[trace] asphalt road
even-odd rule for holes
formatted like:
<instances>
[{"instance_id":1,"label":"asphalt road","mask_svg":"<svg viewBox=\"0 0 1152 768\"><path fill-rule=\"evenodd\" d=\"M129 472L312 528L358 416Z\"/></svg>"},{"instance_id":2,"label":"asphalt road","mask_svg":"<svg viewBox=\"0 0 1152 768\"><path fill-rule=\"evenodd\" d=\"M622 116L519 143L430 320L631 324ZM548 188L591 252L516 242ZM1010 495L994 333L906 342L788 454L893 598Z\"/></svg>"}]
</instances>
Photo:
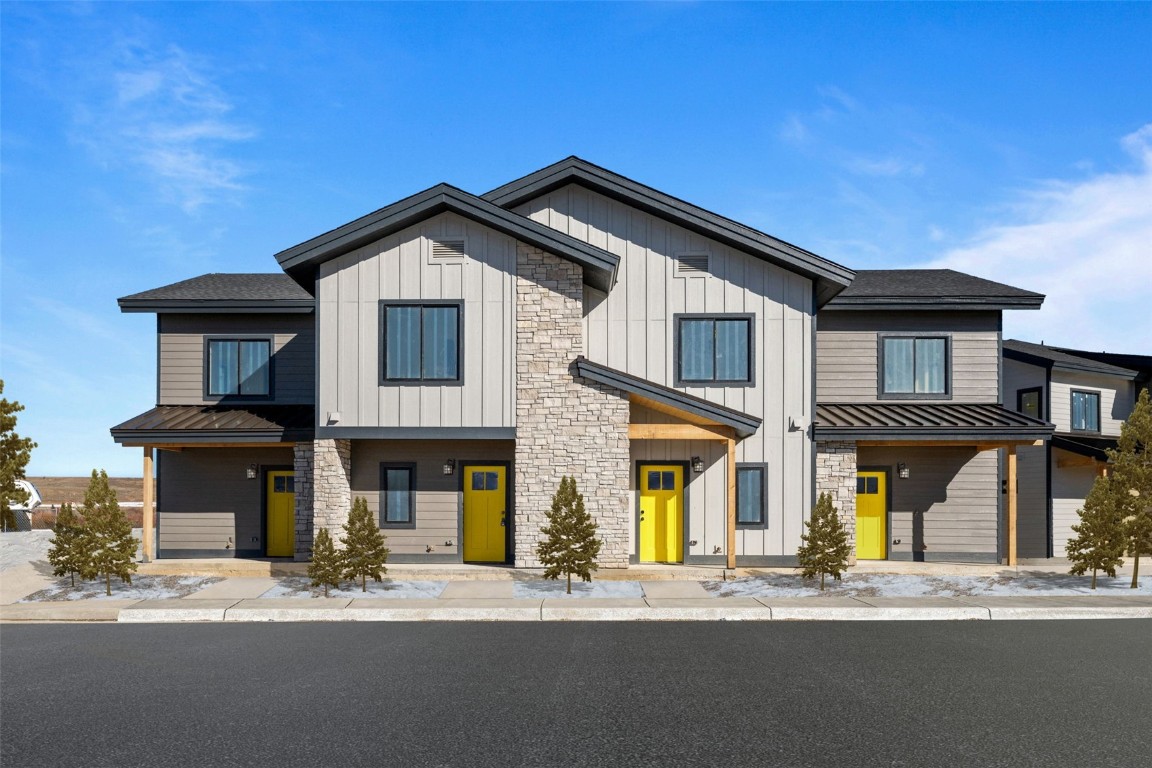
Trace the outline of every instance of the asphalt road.
<instances>
[{"instance_id":1,"label":"asphalt road","mask_svg":"<svg viewBox=\"0 0 1152 768\"><path fill-rule=\"evenodd\" d=\"M53 766L180 768L184 766L736 766L1152 766L1152 621L1128 621L743 623L623 624L590 623L46 625L0 627L0 762L4 767Z\"/></svg>"}]
</instances>

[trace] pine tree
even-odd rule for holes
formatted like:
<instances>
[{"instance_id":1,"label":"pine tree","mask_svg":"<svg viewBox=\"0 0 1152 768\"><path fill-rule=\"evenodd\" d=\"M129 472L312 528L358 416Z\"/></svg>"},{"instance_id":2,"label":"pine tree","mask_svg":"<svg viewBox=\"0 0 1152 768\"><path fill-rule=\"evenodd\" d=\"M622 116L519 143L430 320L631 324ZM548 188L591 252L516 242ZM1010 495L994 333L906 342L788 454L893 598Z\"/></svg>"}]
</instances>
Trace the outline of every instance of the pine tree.
<instances>
[{"instance_id":1,"label":"pine tree","mask_svg":"<svg viewBox=\"0 0 1152 768\"><path fill-rule=\"evenodd\" d=\"M0 530L18 530L15 514L11 507L13 503L24 503L27 499L27 492L17 487L16 481L25 477L25 469L30 459L32 450L37 444L30 439L21 437L13 431L17 421L16 414L25 408L18 402L0 398ZM3 380L0 380L0 396L4 388Z\"/></svg>"},{"instance_id":2,"label":"pine tree","mask_svg":"<svg viewBox=\"0 0 1152 768\"><path fill-rule=\"evenodd\" d=\"M90 548L88 541L89 533L75 513L72 504L66 502L62 506L55 522L52 544L47 554L48 561L53 567L53 574L57 576L70 575L72 588L76 586L76 576L91 571L87 561Z\"/></svg>"},{"instance_id":3,"label":"pine tree","mask_svg":"<svg viewBox=\"0 0 1152 768\"><path fill-rule=\"evenodd\" d=\"M385 545L386 538L368 508L366 500L362 497L355 497L347 523L342 527L346 535L341 539L344 549L343 554L344 574L345 578L361 581L362 591L366 592L366 580L369 575L377 582L381 582L383 574L388 573L385 564L390 551Z\"/></svg>"},{"instance_id":4,"label":"pine tree","mask_svg":"<svg viewBox=\"0 0 1152 768\"><path fill-rule=\"evenodd\" d=\"M805 523L808 532L800 537L804 543L797 550L797 556L804 578L812 578L819 574L821 591L825 590L825 575L830 574L837 580L841 580L841 573L847 569L851 550L847 532L840 520L829 494L822 492L812 512L811 520Z\"/></svg>"},{"instance_id":5,"label":"pine tree","mask_svg":"<svg viewBox=\"0 0 1152 768\"><path fill-rule=\"evenodd\" d=\"M341 579L344 573L344 562L343 553L336 548L332 538L327 529L321 528L317 531L313 546L312 559L307 570L312 586L323 586L325 598L329 596L329 586L339 589Z\"/></svg>"},{"instance_id":6,"label":"pine tree","mask_svg":"<svg viewBox=\"0 0 1152 768\"><path fill-rule=\"evenodd\" d=\"M110 487L106 471L93 470L82 508L87 533L88 553L85 564L88 571L80 573L84 579L104 575L107 595L111 596L111 576L116 575L126 583L131 584L131 576L137 569L135 557L139 541L131 535L132 527L120 507L114 490Z\"/></svg>"},{"instance_id":7,"label":"pine tree","mask_svg":"<svg viewBox=\"0 0 1152 768\"><path fill-rule=\"evenodd\" d=\"M571 594L572 575L577 574L584 582L592 581L591 572L598 569L596 561L602 545L601 540L596 537L597 525L585 508L582 494L578 494L575 478L566 476L562 478L558 489L553 497L551 509L547 514L548 524L541 529L541 534L547 538L538 545L537 552L540 562L547 566L543 578L557 580L561 574L567 577L567 594Z\"/></svg>"},{"instance_id":8,"label":"pine tree","mask_svg":"<svg viewBox=\"0 0 1152 768\"><path fill-rule=\"evenodd\" d=\"M1140 556L1144 554L1152 554L1152 403L1145 388L1140 394L1134 409L1122 426L1117 448L1108 450L1110 475L1115 485L1118 501L1121 505L1127 549L1133 558L1132 589L1138 588Z\"/></svg>"},{"instance_id":9,"label":"pine tree","mask_svg":"<svg viewBox=\"0 0 1152 768\"><path fill-rule=\"evenodd\" d=\"M1095 590L1098 571L1103 571L1114 579L1116 575L1116 569L1121 565L1126 542L1124 534L1123 509L1126 503L1118 493L1119 487L1108 475L1100 475L1096 479L1079 513L1081 523L1072 526L1072 531L1078 534L1067 542L1066 551L1068 559L1073 563L1069 573L1081 576L1091 568L1092 574L1091 588ZM1125 489L1123 496L1128 495Z\"/></svg>"}]
</instances>

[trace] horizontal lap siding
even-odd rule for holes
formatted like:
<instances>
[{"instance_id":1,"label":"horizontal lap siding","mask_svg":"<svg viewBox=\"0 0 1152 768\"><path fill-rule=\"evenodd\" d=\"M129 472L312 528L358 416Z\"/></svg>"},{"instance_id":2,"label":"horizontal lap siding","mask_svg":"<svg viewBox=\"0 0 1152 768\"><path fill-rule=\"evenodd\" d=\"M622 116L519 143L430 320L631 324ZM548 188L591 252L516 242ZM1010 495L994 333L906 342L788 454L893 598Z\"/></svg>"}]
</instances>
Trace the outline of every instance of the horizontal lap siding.
<instances>
[{"instance_id":1,"label":"horizontal lap siding","mask_svg":"<svg viewBox=\"0 0 1152 768\"><path fill-rule=\"evenodd\" d=\"M1059 460L1077 458L1074 454L1055 449L1051 453L1053 529L1053 551L1055 557L1066 557L1066 541L1075 535L1070 527L1079 524L1079 513L1096 477L1094 467L1087 466L1057 467Z\"/></svg>"},{"instance_id":2,"label":"horizontal lap siding","mask_svg":"<svg viewBox=\"0 0 1152 768\"><path fill-rule=\"evenodd\" d=\"M378 520L380 505L380 463L416 463L415 529L384 528L388 546L394 554L428 554L427 549L431 545L435 554L456 554L460 553L459 524L461 509L460 485L465 463L481 464L487 461L512 462L515 444L511 441L481 441L357 440L352 443L352 495L365 498L369 508ZM456 469L453 475L443 475L445 459L455 459ZM448 540L454 542L451 547L445 545Z\"/></svg>"},{"instance_id":3,"label":"horizontal lap siding","mask_svg":"<svg viewBox=\"0 0 1152 768\"><path fill-rule=\"evenodd\" d=\"M812 350L812 284L808 279L574 184L564 187L518 207L515 211L621 257L616 284L608 295L589 289L585 293L585 354L592 360L666 386L675 385L675 315L683 313L747 313L755 315L754 387L683 387L682 391L763 418L761 429L737 444L737 462L768 464L769 528L738 533L737 555L793 555L800 543L801 523L811 504L813 470L811 445L805 430L788 431L789 421L811 422ZM717 498L702 509L697 503L692 514L692 536L699 544L691 553L712 555L715 545L727 550L723 535L727 501ZM691 449L681 442L672 456L666 444L641 445L633 441L633 457L686 458L715 451L721 444ZM707 276L675 277L675 256L680 253L709 253L711 270ZM714 469L710 467L706 479L695 476L690 484L712 487Z\"/></svg>"},{"instance_id":4,"label":"horizontal lap siding","mask_svg":"<svg viewBox=\"0 0 1152 768\"><path fill-rule=\"evenodd\" d=\"M322 264L318 286L318 303L320 338L319 413L340 412L340 427L511 427L515 425L515 275L516 243L513 239L458 216L446 213ZM381 385L380 300L442 300L463 302L461 385ZM435 238L465 239L466 258L461 262L430 262L431 243Z\"/></svg>"},{"instance_id":5,"label":"horizontal lap siding","mask_svg":"<svg viewBox=\"0 0 1152 768\"><path fill-rule=\"evenodd\" d=\"M259 315L175 314L162 314L158 316L159 332L158 369L159 380L158 405L197 405L218 402L220 398L205 399L205 336L271 336L273 340L273 402L291 404L314 402L314 316L310 314Z\"/></svg>"},{"instance_id":6,"label":"horizontal lap siding","mask_svg":"<svg viewBox=\"0 0 1152 768\"><path fill-rule=\"evenodd\" d=\"M1048 446L1025 446L1017 449L1018 499L1017 554L1023 558L1044 558L1048 556L1048 515L1047 492Z\"/></svg>"},{"instance_id":7,"label":"horizontal lap siding","mask_svg":"<svg viewBox=\"0 0 1152 768\"><path fill-rule=\"evenodd\" d=\"M999 367L1000 363L1000 317L998 312L908 312L820 311L817 320L817 400L823 402L877 402L880 377L878 366L879 336L883 334L947 334L951 339L951 400L957 402L1000 403Z\"/></svg>"},{"instance_id":8,"label":"horizontal lap siding","mask_svg":"<svg viewBox=\"0 0 1152 768\"><path fill-rule=\"evenodd\" d=\"M1134 386L1132 381L1113 376L1058 370L1053 372L1051 400L1052 419L1057 432L1071 432L1071 391L1076 390L1100 393L1100 432L1104 435L1118 436L1123 422L1130 415L1134 402Z\"/></svg>"},{"instance_id":9,"label":"horizontal lap siding","mask_svg":"<svg viewBox=\"0 0 1152 768\"><path fill-rule=\"evenodd\" d=\"M860 447L858 453L858 466L862 469L873 467L887 467L889 471L892 527L889 540L893 555L923 552L929 557L936 553L962 553L993 555L997 552L999 489L997 454L993 451L979 452L964 448ZM904 462L911 473L907 480L896 477L896 464ZM892 544L892 539L900 539L900 544Z\"/></svg>"},{"instance_id":10,"label":"horizontal lap siding","mask_svg":"<svg viewBox=\"0 0 1152 768\"><path fill-rule=\"evenodd\" d=\"M157 503L160 549L226 549L230 536L232 549L263 551L263 472L256 479L247 480L246 471L251 463L263 467L292 467L293 449L260 448L196 449L190 448L178 452L158 451Z\"/></svg>"}]
</instances>

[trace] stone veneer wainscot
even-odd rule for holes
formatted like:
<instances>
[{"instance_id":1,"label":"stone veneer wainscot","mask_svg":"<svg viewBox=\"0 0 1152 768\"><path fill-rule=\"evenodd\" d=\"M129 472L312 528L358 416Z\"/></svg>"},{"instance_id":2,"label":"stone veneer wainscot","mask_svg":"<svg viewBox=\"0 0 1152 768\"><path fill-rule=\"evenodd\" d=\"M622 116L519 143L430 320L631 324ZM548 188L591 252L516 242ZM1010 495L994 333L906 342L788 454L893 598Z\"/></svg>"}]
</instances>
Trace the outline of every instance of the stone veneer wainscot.
<instances>
[{"instance_id":1,"label":"stone veneer wainscot","mask_svg":"<svg viewBox=\"0 0 1152 768\"><path fill-rule=\"evenodd\" d=\"M347 521L351 506L350 476L351 472L351 441L346 439L318 439L308 443L296 443L294 453L295 487L295 561L310 561L314 532L318 528L327 528L334 538L342 534L342 527Z\"/></svg>"},{"instance_id":2,"label":"stone veneer wainscot","mask_svg":"<svg viewBox=\"0 0 1152 768\"><path fill-rule=\"evenodd\" d=\"M536 550L553 496L563 475L574 476L587 510L596 521L603 544L598 562L601 567L628 567L629 486L629 399L621 391L573 376L570 367L583 350L583 290L582 267L536 249L518 243L516 293L516 428L514 504L514 550L516 567L539 567Z\"/></svg>"}]
</instances>

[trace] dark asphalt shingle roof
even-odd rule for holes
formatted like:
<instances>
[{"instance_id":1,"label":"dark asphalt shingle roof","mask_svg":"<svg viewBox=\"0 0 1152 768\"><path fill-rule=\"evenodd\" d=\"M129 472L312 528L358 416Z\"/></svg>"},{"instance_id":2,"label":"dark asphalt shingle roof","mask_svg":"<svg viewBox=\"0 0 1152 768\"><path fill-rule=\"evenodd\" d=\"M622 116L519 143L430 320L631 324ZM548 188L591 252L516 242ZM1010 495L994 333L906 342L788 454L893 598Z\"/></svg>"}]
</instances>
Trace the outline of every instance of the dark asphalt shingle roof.
<instances>
[{"instance_id":1,"label":"dark asphalt shingle roof","mask_svg":"<svg viewBox=\"0 0 1152 768\"><path fill-rule=\"evenodd\" d=\"M1043 439L1052 433L1054 426L994 404L973 404L942 402L916 403L818 403L815 427L817 437L827 439L831 436L880 439L886 438L947 440L952 439L992 440L1015 439Z\"/></svg>"},{"instance_id":2,"label":"dark asphalt shingle roof","mask_svg":"<svg viewBox=\"0 0 1152 768\"><path fill-rule=\"evenodd\" d=\"M1003 349L1007 358L1037 364L1050 363L1053 367L1061 369L1091 372L1119 376L1130 379L1136 377L1138 372L1076 355L1044 345L1012 339L1003 340Z\"/></svg>"},{"instance_id":3,"label":"dark asphalt shingle roof","mask_svg":"<svg viewBox=\"0 0 1152 768\"><path fill-rule=\"evenodd\" d=\"M119 302L168 301L310 301L314 298L289 276L282 273L211 273L123 297Z\"/></svg>"},{"instance_id":4,"label":"dark asphalt shingle roof","mask_svg":"<svg viewBox=\"0 0 1152 768\"><path fill-rule=\"evenodd\" d=\"M830 309L872 305L905 304L911 305L928 303L954 308L958 305L972 305L976 307L1039 307L1045 297L1040 294L949 269L898 269L894 270L859 270L851 285L829 303Z\"/></svg>"}]
</instances>

